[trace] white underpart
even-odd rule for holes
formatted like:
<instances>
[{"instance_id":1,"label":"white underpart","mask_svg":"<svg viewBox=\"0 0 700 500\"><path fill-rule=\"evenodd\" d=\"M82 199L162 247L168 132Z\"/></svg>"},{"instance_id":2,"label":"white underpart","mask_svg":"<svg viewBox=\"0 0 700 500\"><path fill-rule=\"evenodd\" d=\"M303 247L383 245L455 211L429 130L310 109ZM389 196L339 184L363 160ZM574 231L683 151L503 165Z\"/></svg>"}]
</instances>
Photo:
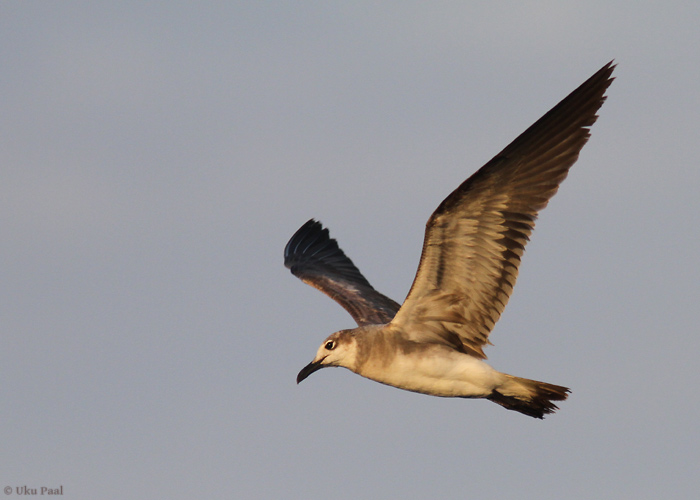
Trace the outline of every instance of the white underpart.
<instances>
[{"instance_id":1,"label":"white underpart","mask_svg":"<svg viewBox=\"0 0 700 500\"><path fill-rule=\"evenodd\" d=\"M505 376L481 360L441 345L426 345L424 350L405 353L397 352L389 364L369 360L357 373L372 380L410 391L445 397L486 397L504 381Z\"/></svg>"}]
</instances>

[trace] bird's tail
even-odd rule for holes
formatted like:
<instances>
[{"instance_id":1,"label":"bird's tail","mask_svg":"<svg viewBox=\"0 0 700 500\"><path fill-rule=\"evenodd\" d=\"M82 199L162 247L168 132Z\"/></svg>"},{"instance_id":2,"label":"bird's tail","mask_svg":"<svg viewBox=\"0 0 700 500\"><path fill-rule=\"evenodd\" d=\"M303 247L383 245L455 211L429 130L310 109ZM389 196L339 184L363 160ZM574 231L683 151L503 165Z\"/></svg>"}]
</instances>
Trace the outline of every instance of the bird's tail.
<instances>
[{"instance_id":1,"label":"bird's tail","mask_svg":"<svg viewBox=\"0 0 700 500\"><path fill-rule=\"evenodd\" d=\"M552 413L559 408L551 401L561 401L567 399L570 390L565 387L503 374L505 378L502 384L495 389L487 399L496 403L510 410L514 410L529 416L542 419L544 415Z\"/></svg>"}]
</instances>

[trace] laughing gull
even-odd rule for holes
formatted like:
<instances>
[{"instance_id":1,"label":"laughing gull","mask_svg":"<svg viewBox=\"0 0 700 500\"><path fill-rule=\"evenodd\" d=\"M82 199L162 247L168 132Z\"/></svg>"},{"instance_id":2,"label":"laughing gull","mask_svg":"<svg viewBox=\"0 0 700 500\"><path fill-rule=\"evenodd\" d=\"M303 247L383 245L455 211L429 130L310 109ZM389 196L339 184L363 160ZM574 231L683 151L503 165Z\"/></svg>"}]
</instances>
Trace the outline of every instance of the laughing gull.
<instances>
[{"instance_id":1,"label":"laughing gull","mask_svg":"<svg viewBox=\"0 0 700 500\"><path fill-rule=\"evenodd\" d=\"M553 108L462 184L441 203L427 222L420 264L410 291L402 306L375 290L320 223L311 219L296 232L284 250L285 265L293 274L331 297L350 313L359 327L335 332L323 341L313 361L298 373L297 384L321 368L340 366L372 380L406 390L442 397L485 398L507 408L539 419L559 408L552 402L565 400L570 390L565 387L518 377L499 372L486 363L483 349L490 333L505 307L515 284L521 258L538 214L557 191L590 135L589 128L596 120L615 66L610 62Z\"/></svg>"}]
</instances>

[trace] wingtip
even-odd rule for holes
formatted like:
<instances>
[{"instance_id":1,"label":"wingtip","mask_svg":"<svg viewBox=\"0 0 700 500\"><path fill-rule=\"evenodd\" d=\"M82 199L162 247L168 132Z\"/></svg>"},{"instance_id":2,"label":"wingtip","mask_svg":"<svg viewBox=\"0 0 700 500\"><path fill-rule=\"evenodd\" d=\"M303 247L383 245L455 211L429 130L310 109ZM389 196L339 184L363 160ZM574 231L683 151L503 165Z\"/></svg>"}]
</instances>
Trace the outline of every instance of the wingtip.
<instances>
[{"instance_id":1,"label":"wingtip","mask_svg":"<svg viewBox=\"0 0 700 500\"><path fill-rule=\"evenodd\" d=\"M299 245L303 243L309 244L309 239L313 237L313 242L317 241L319 237L323 235L324 230L326 234L326 239L328 239L328 230L323 227L322 223L313 218L311 218L300 227L292 236L289 240L284 249L284 266L291 269L295 262L294 255L297 253Z\"/></svg>"}]
</instances>

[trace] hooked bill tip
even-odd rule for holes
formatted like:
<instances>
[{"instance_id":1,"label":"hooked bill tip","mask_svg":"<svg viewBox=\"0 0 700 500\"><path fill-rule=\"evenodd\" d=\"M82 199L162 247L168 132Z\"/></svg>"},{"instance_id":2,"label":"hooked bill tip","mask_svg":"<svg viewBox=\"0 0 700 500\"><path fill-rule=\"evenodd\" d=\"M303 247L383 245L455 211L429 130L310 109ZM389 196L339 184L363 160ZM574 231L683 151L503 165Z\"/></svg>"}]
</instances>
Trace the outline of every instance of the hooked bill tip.
<instances>
[{"instance_id":1,"label":"hooked bill tip","mask_svg":"<svg viewBox=\"0 0 700 500\"><path fill-rule=\"evenodd\" d=\"M300 371L297 376L296 380L298 384L305 379L314 372L322 368L321 360L316 362L311 362Z\"/></svg>"}]
</instances>

